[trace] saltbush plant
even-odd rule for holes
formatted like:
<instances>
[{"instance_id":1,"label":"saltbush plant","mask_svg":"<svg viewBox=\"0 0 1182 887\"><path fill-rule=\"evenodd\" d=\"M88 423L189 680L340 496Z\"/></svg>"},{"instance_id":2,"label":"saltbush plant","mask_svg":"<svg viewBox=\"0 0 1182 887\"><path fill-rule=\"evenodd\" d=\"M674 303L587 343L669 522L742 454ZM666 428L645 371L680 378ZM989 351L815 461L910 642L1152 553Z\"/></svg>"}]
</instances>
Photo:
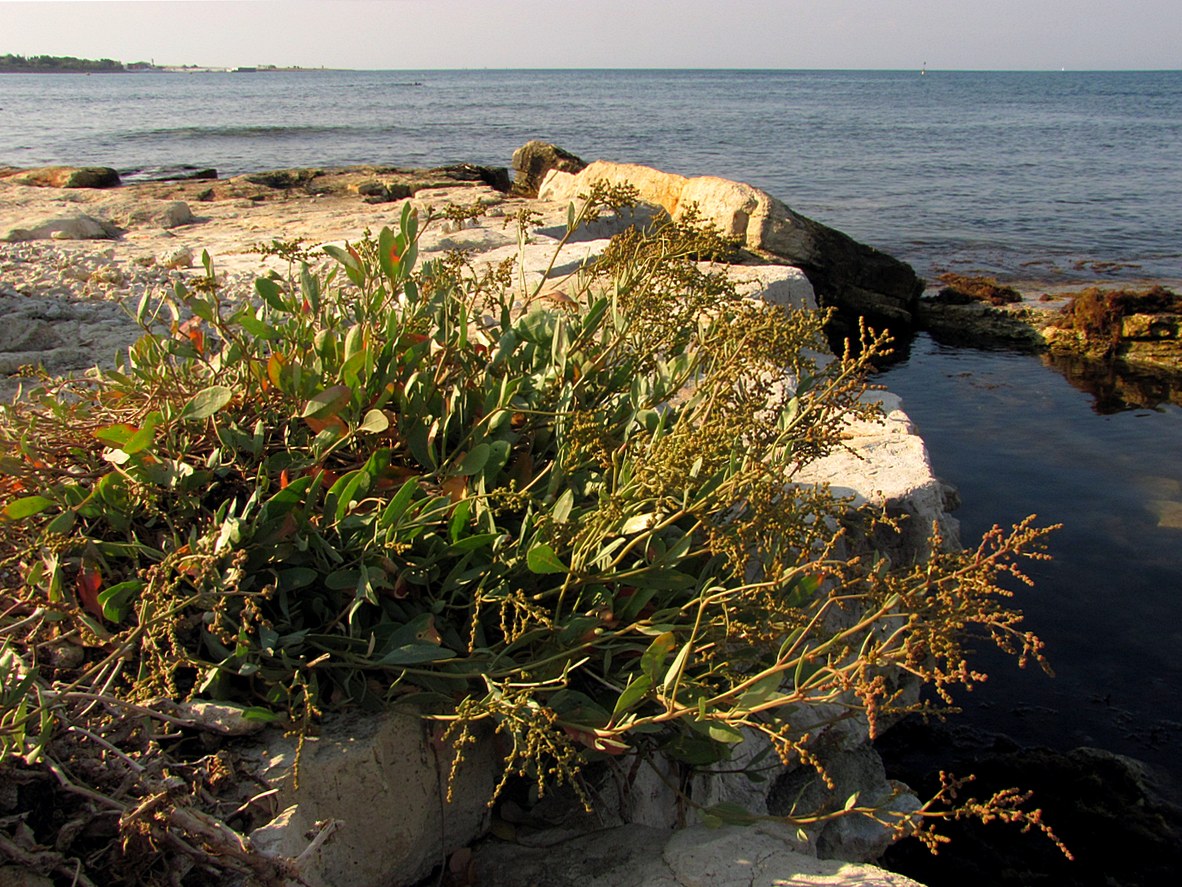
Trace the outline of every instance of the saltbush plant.
<instances>
[{"instance_id":1,"label":"saltbush plant","mask_svg":"<svg viewBox=\"0 0 1182 887\"><path fill-rule=\"evenodd\" d=\"M407 205L400 224L314 260L293 243L268 249L292 260L288 272L260 276L251 301L230 300L206 256L204 278L136 311L145 335L111 368L77 380L50 380L0 411L4 647L0 662L0 738L7 772L47 781L85 807L118 813L118 840L87 858L108 878L165 879L167 854L258 874L260 861L199 851L217 842L192 824L203 795L176 791L164 770L203 785L215 780L207 758L144 727L165 700L216 699L305 733L326 710L402 705L440 723L436 733L462 751L482 722L502 734L506 777L524 776L544 791L598 757L658 754L693 768L723 763L746 736L763 735L783 760L823 767L812 751L816 737L841 720L865 720L872 735L885 715L909 709L902 687L919 680L947 700L950 687L980 679L966 664L963 645L974 630L1024 659L1042 656L997 579L1040 551L1043 532L1025 523L963 552L935 544L925 563L894 563L871 548L882 518L799 479L801 468L839 447L847 421L875 415L864 374L882 342L869 335L857 355L823 361L822 316L743 298L711 260L734 246L706 227L667 220L617 236L601 258L562 281L532 285L511 263L477 272L460 253L416 265L420 219ZM569 230L628 194L598 189L569 219ZM834 812L800 811L790 821L869 811L852 798ZM969 803L1013 817L1020 797ZM82 854L78 842L57 841L61 872ZM70 761L99 755L103 768ZM707 817L744 818L721 807ZM133 814L154 797L153 816ZM524 239L532 219L517 218Z\"/></svg>"}]
</instances>

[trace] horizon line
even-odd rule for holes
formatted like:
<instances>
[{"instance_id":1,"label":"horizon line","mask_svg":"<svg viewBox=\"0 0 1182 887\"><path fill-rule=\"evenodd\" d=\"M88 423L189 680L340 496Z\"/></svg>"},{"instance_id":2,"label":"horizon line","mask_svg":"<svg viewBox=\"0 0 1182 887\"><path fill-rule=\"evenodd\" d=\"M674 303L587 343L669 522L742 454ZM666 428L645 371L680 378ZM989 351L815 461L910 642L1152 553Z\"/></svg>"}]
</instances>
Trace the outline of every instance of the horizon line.
<instances>
[{"instance_id":1,"label":"horizon line","mask_svg":"<svg viewBox=\"0 0 1182 887\"><path fill-rule=\"evenodd\" d=\"M489 65L406 67L351 67L327 65L281 64L269 62L256 62L251 64L168 63L152 64L152 69L215 69L232 72L238 69L254 69L260 73L287 71L415 72L504 71L578 71L669 72L695 71L708 72L867 72L896 73L900 72L989 73L1182 73L1182 67L1101 67L1097 68L1075 67L1019 67L977 68L931 67L925 62L918 65L903 67L876 67L870 66L836 67L824 66L788 67L705 65L675 66L607 66L585 65L564 66L530 65L509 66ZM82 61L100 61L105 60L66 56L61 58L77 58ZM123 66L143 63L118 61ZM23 55L27 59L37 56Z\"/></svg>"},{"instance_id":2,"label":"horizon line","mask_svg":"<svg viewBox=\"0 0 1182 887\"><path fill-rule=\"evenodd\" d=\"M502 71L728 71L773 72L831 71L900 72L925 70L958 73L1031 73L1050 72L1105 73L1182 72L1182 68L1153 67L1145 68L1078 68L1064 67L1026 68L949 68L920 65L908 67L777 67L751 66L601 66L585 65L563 66L525 65L520 66L474 65L458 67L435 66L427 67L345 67L325 65L283 65L268 63L257 63L253 65L190 65L186 67L251 67L262 68L269 65L277 69L318 71L322 70L378 72L448 71L472 71L479 70ZM155 66L182 68L187 66L167 64Z\"/></svg>"}]
</instances>

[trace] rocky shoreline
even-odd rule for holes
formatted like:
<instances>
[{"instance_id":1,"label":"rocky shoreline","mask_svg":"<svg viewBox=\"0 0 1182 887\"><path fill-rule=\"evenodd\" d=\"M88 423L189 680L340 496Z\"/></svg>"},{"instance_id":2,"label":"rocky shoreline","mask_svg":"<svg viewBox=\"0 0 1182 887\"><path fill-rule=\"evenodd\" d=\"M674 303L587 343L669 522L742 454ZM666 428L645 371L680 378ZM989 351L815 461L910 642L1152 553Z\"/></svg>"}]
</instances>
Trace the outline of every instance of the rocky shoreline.
<instances>
[{"instance_id":1,"label":"rocky shoreline","mask_svg":"<svg viewBox=\"0 0 1182 887\"><path fill-rule=\"evenodd\" d=\"M922 284L909 267L802 216L750 186L713 178L690 179L621 164L590 164L538 144L515 155L516 179L503 169L463 166L421 171L379 167L280 170L225 179L198 178L119 185L103 172L52 170L0 172L0 305L9 321L0 331L0 395L11 396L28 376L75 373L112 358L140 334L132 318L138 301L205 274L200 255L207 250L227 298L250 298L253 279L264 268L283 269L283 259L262 257L254 246L278 241L308 247L350 241L393 221L406 200L439 218L419 245L423 255L465 250L474 262L493 264L517 252L516 234L506 223L523 211L536 213L533 250L521 271L539 278L578 266L635 217L606 217L563 251L563 262L550 271L543 260L558 242L569 201L596 182L633 184L645 202L674 216L694 211L741 242L731 274L764 298L809 305L812 299L845 313L838 332L855 330L858 316L887 323L903 337L916 328L973 330L965 317L1039 349L1034 315L968 304L941 321L920 298ZM451 884L504 883L506 853L513 868L527 859L517 844L487 846L470 857L458 852L494 825L482 805L492 761L474 775L468 799L448 814L449 832L439 835L439 788L432 768L412 802L385 789L407 781L384 771L393 760L411 771L422 770L431 753L420 732L393 718L384 724L336 725L311 745L321 783L319 797L312 778L296 793L281 736L257 748L260 772L276 790L272 820L251 836L258 848L295 858L307 849L307 831L326 820L343 822L308 858L300 874L310 884L412 884L451 853ZM578 875L570 862L559 883L670 887L740 878L746 883L905 885L915 882L862 864L885 847L882 829L817 829L804 846L781 835L726 828L712 832L674 832L676 803L657 773L646 787L617 798L618 818L582 824L576 832L615 827L602 835L612 860ZM949 491L933 477L922 442L895 398L885 395L886 423L849 429L854 457L836 456L815 465L812 479L910 516L916 528L938 521L954 537ZM864 737L855 730L835 740L850 762L838 778L844 791L894 792ZM574 857L600 859L575 834L548 821L548 841L570 845ZM387 834L363 825L390 817L408 839L396 847ZM480 204L481 221L445 215L446 207ZM539 851L541 872L553 871L557 850ZM816 860L819 843L837 860L857 860L857 864ZM752 841L760 842L758 870L739 858L753 854ZM770 794L746 799L771 809ZM912 555L921 540L905 541ZM1039 303L1048 318L1054 305Z\"/></svg>"},{"instance_id":2,"label":"rocky shoreline","mask_svg":"<svg viewBox=\"0 0 1182 887\"><path fill-rule=\"evenodd\" d=\"M1006 289L1013 297L1003 300L967 294L953 286L926 286L909 266L798 214L769 195L743 184L709 177L692 179L625 164L587 163L555 146L532 142L515 153L513 169L464 165L421 170L378 166L282 169L219 179L215 170L183 166L124 181L112 167L0 169L0 295L7 313L22 320L0 333L0 377L37 364L52 374L85 368L90 355L109 355L130 343L117 302L136 302L147 292L196 274L201 251L208 250L227 279L247 284L260 266L250 248L259 242L296 236L310 243L340 242L380 226L401 201L412 198L426 209L452 202L480 202L492 217L513 215L525 202L546 208L549 228L561 223L559 206L594 182L630 181L649 204L676 215L692 206L709 207L705 218L742 243L738 262L786 262L802 269L822 305L838 312L831 329L834 346L857 333L858 317L893 330L902 352L911 333L921 329L950 344L1044 352L1074 378L1116 377L1101 384L1104 400L1126 393L1133 404L1182 400L1182 303L1122 310L1111 328L1098 332L1063 320L1079 293L1138 292L1126 286L1046 287L1030 282ZM485 251L496 239L435 232L439 247ZM0 380L0 392L12 391L13 383Z\"/></svg>"},{"instance_id":3,"label":"rocky shoreline","mask_svg":"<svg viewBox=\"0 0 1182 887\"><path fill-rule=\"evenodd\" d=\"M138 301L205 275L201 254L207 251L225 299L250 298L254 276L269 267L282 272L284 259L259 255L259 242L308 247L353 241L392 222L410 199L423 217L436 216L418 244L424 258L462 249L473 264L494 265L519 252L514 218L528 211L534 224L520 272L532 280L563 275L605 247L610 236L659 210L690 212L682 193L697 188L697 211L737 239L739 263L728 270L743 290L779 302L810 307L823 286L832 301L873 308L905 327L921 284L910 268L794 213L762 192L722 180L663 180L666 201L654 200L646 185L663 175L653 171L635 184L648 208L603 217L563 247L557 266L548 264L563 235L571 194L538 200L527 172L581 178L575 190L639 169L582 163L575 158L531 159L535 146L519 156L516 194L506 172L465 166L428 171L367 167L344 170L285 170L221 180L197 179L106 187L75 187L110 179L103 174L60 170L25 171L0 178L0 302L9 321L0 332L0 370L8 374L6 396L29 376L68 374L110 361L140 333L132 319ZM305 862L299 874L311 885L415 883L445 857L484 834L493 823L485 806L497 761L475 764L449 811L446 834L440 833L438 786L421 731L401 716L374 721L326 723L320 738L308 741L300 790L292 784L290 750L279 735L254 746L258 777L276 789L271 819L250 835L256 849ZM862 460L839 454L812 465L811 481L839 484L843 492L913 516L916 528L938 521L954 536L956 523L945 512L945 491L932 475L923 446L895 399L888 397L886 425L850 427L851 448L877 457ZM683 820L676 794L656 771L629 788L599 818L578 828L653 829L635 884L696 884L706 877L752 876L739 848L752 840L750 831L723 829L706 842L669 831ZM880 825L844 822L818 826L806 844L781 832L763 834L759 875L790 883L911 884L908 879L866 866L892 839ZM908 791L887 782L861 727L834 735L832 771L844 799L855 790L901 811L918 803ZM496 848L476 852L471 865L500 884ZM306 854L309 830L328 820L342 825ZM765 815L773 803L757 790L741 799ZM690 860L674 842L717 845ZM397 836L366 826L376 818L400 822ZM699 789L732 798L721 777ZM413 796L374 787L416 784ZM858 256L869 257L878 272L858 271ZM617 873L598 872L600 883L623 884ZM392 761L406 761L401 777L384 772ZM570 828L561 828L542 843L570 839ZM482 218L452 210L479 205ZM797 251L792 263L774 250ZM834 860L817 860L818 844Z\"/></svg>"},{"instance_id":4,"label":"rocky shoreline","mask_svg":"<svg viewBox=\"0 0 1182 887\"><path fill-rule=\"evenodd\" d=\"M261 241L300 239L311 245L351 241L391 220L403 200L411 199L425 211L439 212L447 203L482 204L490 219L511 217L525 205L543 214L539 230L555 230L563 224L571 190L631 177L643 202L677 215L701 206L704 217L740 243L737 260L747 264L782 262L802 269L823 307L835 308L834 341L857 336L858 317L909 332L922 283L909 266L795 212L770 196L748 186L709 177L690 180L629 165L598 163L574 178L588 164L554 146L531 142L515 153L516 182L507 169L463 165L424 170L374 166L333 169L304 168L269 171L222 179L184 175L166 180L124 184L112 168L0 169L0 300L13 322L0 335L0 374L13 375L23 367L39 367L52 374L83 369L95 358L106 360L136 337L117 303L136 305L143 294L199 274L200 253L207 250L230 285L247 285L261 266L251 248ZM511 244L513 237L487 224L466 233L451 221L430 231L425 250L463 249L479 254ZM549 172L549 192L535 198ZM13 391L12 381L0 383L0 391Z\"/></svg>"}]
</instances>

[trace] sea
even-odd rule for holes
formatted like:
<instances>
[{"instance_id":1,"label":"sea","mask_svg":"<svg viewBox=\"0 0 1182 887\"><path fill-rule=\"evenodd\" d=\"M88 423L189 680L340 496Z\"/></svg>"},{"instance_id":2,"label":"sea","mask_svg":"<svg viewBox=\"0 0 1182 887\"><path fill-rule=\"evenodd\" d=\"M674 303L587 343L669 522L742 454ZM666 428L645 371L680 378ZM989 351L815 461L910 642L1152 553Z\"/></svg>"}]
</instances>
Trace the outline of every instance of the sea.
<instances>
[{"instance_id":1,"label":"sea","mask_svg":"<svg viewBox=\"0 0 1182 887\"><path fill-rule=\"evenodd\" d=\"M513 150L532 138L553 142L584 158L635 162L686 175L708 174L750 182L807 215L909 262L929 281L946 272L986 274L1036 290L1094 283L1125 285L1182 281L1182 72L960 72L916 71L578 70L334 71L91 75L0 75L0 165L107 165L133 180L179 165L215 168L221 176L293 166L509 164ZM967 725L1002 732L1027 745L1103 747L1147 762L1182 787L1182 447L1182 402L1166 383L1106 381L1036 356L937 341L921 334L879 381L899 394L925 440L937 474L960 489L963 540L970 545L995 522L1010 524L1034 512L1044 524L1063 523L1049 542L1054 561L1032 565L1035 588L1019 588L1015 601L1046 645L1055 678L981 651L991 680L961 700Z\"/></svg>"},{"instance_id":2,"label":"sea","mask_svg":"<svg viewBox=\"0 0 1182 887\"><path fill-rule=\"evenodd\" d=\"M180 164L214 168L223 176L283 167L367 164L430 166L462 162L508 167L513 150L532 138L551 141L582 157L640 163L686 175L715 175L752 183L805 214L912 263L922 276L958 269L1033 280L1084 279L1098 262L1115 278L1182 278L1182 72L1047 72L619 70L307 71L296 72L0 75L0 165L96 164L116 167L130 176Z\"/></svg>"}]
</instances>

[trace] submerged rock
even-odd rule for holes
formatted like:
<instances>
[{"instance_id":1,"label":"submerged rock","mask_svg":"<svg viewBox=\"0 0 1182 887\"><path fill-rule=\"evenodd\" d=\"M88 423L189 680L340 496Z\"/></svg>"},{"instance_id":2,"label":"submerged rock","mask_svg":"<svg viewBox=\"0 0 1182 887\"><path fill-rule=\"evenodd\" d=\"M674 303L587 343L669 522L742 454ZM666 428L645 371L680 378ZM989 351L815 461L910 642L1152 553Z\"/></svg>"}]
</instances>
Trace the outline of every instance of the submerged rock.
<instances>
[{"instance_id":1,"label":"submerged rock","mask_svg":"<svg viewBox=\"0 0 1182 887\"><path fill-rule=\"evenodd\" d=\"M939 296L933 298L923 297L917 304L916 315L917 327L950 344L977 346L1002 345L1027 351L1044 351L1046 343L1034 319L1037 307L997 307L982 301L953 299Z\"/></svg>"},{"instance_id":2,"label":"submerged rock","mask_svg":"<svg viewBox=\"0 0 1182 887\"><path fill-rule=\"evenodd\" d=\"M954 884L958 887L1024 887L1043 884L1058 887L1142 887L1174 883L1182 865L1182 809L1168 799L1149 768L1133 759L1100 749L1081 747L1066 751L1020 747L1004 736L984 734L964 728L910 721L889 732L878 742L890 772L918 787L929 788L938 784L938 770L975 774L976 779L961 790L962 797L988 798L993 792L1017 785L1035 793L1029 806L1043 809L1043 818L1077 859L1069 862L1051 841L1017 826L964 820L939 829L953 839L935 856L913 841L888 849L885 863L931 884Z\"/></svg>"},{"instance_id":3,"label":"submerged rock","mask_svg":"<svg viewBox=\"0 0 1182 887\"><path fill-rule=\"evenodd\" d=\"M919 327L950 343L980 346L1000 345L1061 356L1072 356L1095 362L1116 362L1135 368L1175 375L1182 374L1182 298L1162 286L1139 290L1093 287L1044 299L1000 299L988 291L974 295L962 289L949 293L949 288L919 301L917 312Z\"/></svg>"},{"instance_id":4,"label":"submerged rock","mask_svg":"<svg viewBox=\"0 0 1182 887\"><path fill-rule=\"evenodd\" d=\"M965 304L975 301L980 301L995 305L1013 304L1021 301L1021 295L1015 288L1001 284L993 278L946 273L939 276L940 282L946 285L938 293L938 298L951 304Z\"/></svg>"},{"instance_id":5,"label":"submerged rock","mask_svg":"<svg viewBox=\"0 0 1182 887\"><path fill-rule=\"evenodd\" d=\"M1070 303L1041 327L1041 331L1050 351L1077 353L1087 357L1112 357L1129 364L1143 366L1174 373L1182 373L1182 298L1160 285L1144 290L1090 288L1074 294Z\"/></svg>"}]
</instances>

